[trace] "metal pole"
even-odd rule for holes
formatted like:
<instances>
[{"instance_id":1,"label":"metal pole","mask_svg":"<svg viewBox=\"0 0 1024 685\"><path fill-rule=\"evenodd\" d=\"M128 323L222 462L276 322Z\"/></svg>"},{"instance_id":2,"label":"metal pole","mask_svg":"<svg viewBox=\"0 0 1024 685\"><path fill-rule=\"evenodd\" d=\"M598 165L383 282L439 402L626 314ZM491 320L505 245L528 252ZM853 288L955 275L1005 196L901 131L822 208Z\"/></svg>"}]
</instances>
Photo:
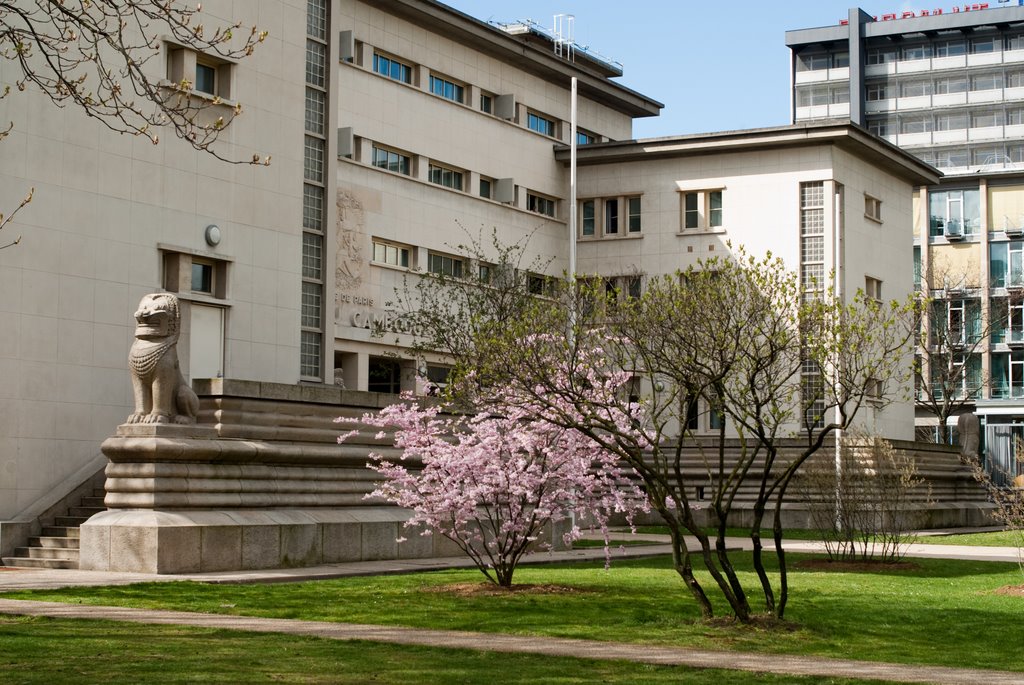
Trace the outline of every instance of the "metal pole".
<instances>
[{"instance_id":1,"label":"metal pole","mask_svg":"<svg viewBox=\"0 0 1024 685\"><path fill-rule=\"evenodd\" d=\"M577 78L572 76L571 83L570 129L570 202L568 228L569 226L569 270L570 284L575 285L576 274L577 230L576 226L577 218Z\"/></svg>"}]
</instances>

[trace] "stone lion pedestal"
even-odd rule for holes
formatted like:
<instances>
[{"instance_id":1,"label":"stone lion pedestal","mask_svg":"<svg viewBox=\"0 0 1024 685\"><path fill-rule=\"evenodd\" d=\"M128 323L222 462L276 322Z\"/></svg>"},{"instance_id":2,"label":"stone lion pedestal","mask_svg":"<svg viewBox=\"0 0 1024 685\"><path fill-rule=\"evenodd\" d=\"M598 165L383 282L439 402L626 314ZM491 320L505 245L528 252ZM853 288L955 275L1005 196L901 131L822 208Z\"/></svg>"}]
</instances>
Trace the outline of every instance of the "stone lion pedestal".
<instances>
[{"instance_id":1,"label":"stone lion pedestal","mask_svg":"<svg viewBox=\"0 0 1024 685\"><path fill-rule=\"evenodd\" d=\"M387 439L376 440L377 429L369 426L353 444L337 445L336 416L357 419L363 412L379 408L390 399L371 393L353 393L327 387L304 387L218 379L196 382L201 406L197 424L148 423L123 424L101 446L107 458L105 510L82 525L80 569L168 574L305 566L348 561L421 558L459 554L453 544L439 536L423 536L401 530L408 513L402 509L366 501L364 496L375 488L377 475L365 467L370 451L392 452Z\"/></svg>"}]
</instances>

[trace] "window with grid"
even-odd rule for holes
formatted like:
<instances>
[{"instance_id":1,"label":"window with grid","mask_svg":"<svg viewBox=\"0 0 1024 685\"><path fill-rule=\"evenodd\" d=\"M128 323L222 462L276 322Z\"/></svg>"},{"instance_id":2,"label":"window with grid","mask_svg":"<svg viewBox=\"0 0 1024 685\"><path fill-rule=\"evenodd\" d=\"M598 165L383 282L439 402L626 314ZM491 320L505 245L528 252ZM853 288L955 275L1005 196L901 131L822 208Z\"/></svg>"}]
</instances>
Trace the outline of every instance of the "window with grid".
<instances>
[{"instance_id":1,"label":"window with grid","mask_svg":"<svg viewBox=\"0 0 1024 685\"><path fill-rule=\"evenodd\" d=\"M462 278L463 274L464 260L459 258L446 255L431 253L428 257L428 271L437 275L448 276L456 278Z\"/></svg>"},{"instance_id":2,"label":"window with grid","mask_svg":"<svg viewBox=\"0 0 1024 685\"><path fill-rule=\"evenodd\" d=\"M528 112L527 119L527 126L529 129L550 137L555 137L556 131L556 125L553 120L532 112Z\"/></svg>"},{"instance_id":3,"label":"window with grid","mask_svg":"<svg viewBox=\"0 0 1024 685\"><path fill-rule=\"evenodd\" d=\"M532 193L527 193L527 210L552 217L554 217L556 212L556 200Z\"/></svg>"},{"instance_id":4,"label":"window with grid","mask_svg":"<svg viewBox=\"0 0 1024 685\"><path fill-rule=\"evenodd\" d=\"M304 176L302 222L300 334L300 376L307 379L323 380L324 283L323 278L323 232L326 208L324 204L327 143L326 139L328 87L329 83L327 67L329 17L327 0L307 0L306 10L307 30L305 69L304 121L306 134L304 138L303 165Z\"/></svg>"},{"instance_id":5,"label":"window with grid","mask_svg":"<svg viewBox=\"0 0 1024 685\"><path fill-rule=\"evenodd\" d=\"M375 53L373 59L373 71L390 79L409 84L412 79L412 67L394 58Z\"/></svg>"},{"instance_id":6,"label":"window with grid","mask_svg":"<svg viewBox=\"0 0 1024 685\"><path fill-rule=\"evenodd\" d=\"M457 190L463 190L463 173L446 167L430 164L429 167L429 180L433 183Z\"/></svg>"},{"instance_id":7,"label":"window with grid","mask_svg":"<svg viewBox=\"0 0 1024 685\"><path fill-rule=\"evenodd\" d=\"M430 90L433 94L460 103L464 103L464 86L443 78L437 76L431 75L429 80Z\"/></svg>"},{"instance_id":8,"label":"window with grid","mask_svg":"<svg viewBox=\"0 0 1024 685\"><path fill-rule=\"evenodd\" d=\"M723 189L714 190L689 191L682 194L682 222L683 230L709 230L723 227L724 208L723 201Z\"/></svg>"},{"instance_id":9,"label":"window with grid","mask_svg":"<svg viewBox=\"0 0 1024 685\"><path fill-rule=\"evenodd\" d=\"M372 149L372 164L377 167L400 174L411 175L411 157L401 153L374 145Z\"/></svg>"},{"instance_id":10,"label":"window with grid","mask_svg":"<svg viewBox=\"0 0 1024 685\"><path fill-rule=\"evenodd\" d=\"M408 268L410 259L410 248L405 246L379 241L373 241L373 261L377 263Z\"/></svg>"}]
</instances>

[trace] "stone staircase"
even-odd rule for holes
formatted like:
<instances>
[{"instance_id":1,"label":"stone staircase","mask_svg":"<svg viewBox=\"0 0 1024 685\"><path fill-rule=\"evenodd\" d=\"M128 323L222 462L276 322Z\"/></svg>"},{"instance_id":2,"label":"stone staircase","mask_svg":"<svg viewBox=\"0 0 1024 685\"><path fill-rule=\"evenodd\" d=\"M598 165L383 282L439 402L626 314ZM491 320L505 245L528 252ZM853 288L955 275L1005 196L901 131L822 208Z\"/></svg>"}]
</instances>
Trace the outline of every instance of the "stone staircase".
<instances>
[{"instance_id":1,"label":"stone staircase","mask_svg":"<svg viewBox=\"0 0 1024 685\"><path fill-rule=\"evenodd\" d=\"M15 557L2 557L2 565L9 567L66 569L77 569L79 565L79 526L95 514L106 510L104 503L104 490L93 490L91 495L82 497L78 506L69 507L64 515L54 516L51 525L43 525L40 535L28 537L28 546L15 548Z\"/></svg>"}]
</instances>

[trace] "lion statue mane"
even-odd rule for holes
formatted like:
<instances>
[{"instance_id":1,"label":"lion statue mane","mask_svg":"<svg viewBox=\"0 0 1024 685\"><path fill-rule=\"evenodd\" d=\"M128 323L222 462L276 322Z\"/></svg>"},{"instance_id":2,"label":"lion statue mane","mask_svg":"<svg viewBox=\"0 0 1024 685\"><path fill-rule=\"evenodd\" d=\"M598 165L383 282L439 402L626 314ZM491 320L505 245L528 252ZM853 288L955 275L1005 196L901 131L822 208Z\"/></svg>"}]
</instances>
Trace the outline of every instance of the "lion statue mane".
<instances>
[{"instance_id":1,"label":"lion statue mane","mask_svg":"<svg viewBox=\"0 0 1024 685\"><path fill-rule=\"evenodd\" d=\"M199 406L198 397L185 381L180 371L177 348L181 321L178 298L170 293L153 293L143 297L134 316L136 321L135 338L130 350L129 359L135 406L134 413L128 417L127 423L164 423L195 424Z\"/></svg>"}]
</instances>

